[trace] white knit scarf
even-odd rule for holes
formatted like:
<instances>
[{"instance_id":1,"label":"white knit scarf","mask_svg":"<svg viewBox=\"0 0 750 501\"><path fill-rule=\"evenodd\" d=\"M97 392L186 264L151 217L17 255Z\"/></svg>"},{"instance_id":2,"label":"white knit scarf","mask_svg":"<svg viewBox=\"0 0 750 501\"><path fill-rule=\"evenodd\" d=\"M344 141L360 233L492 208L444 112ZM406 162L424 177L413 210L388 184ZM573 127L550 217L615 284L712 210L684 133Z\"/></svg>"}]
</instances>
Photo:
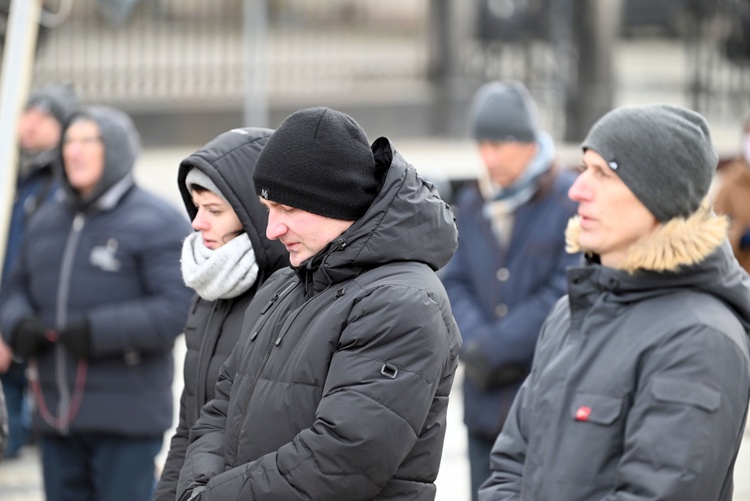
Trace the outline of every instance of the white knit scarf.
<instances>
[{"instance_id":1,"label":"white knit scarf","mask_svg":"<svg viewBox=\"0 0 750 501\"><path fill-rule=\"evenodd\" d=\"M195 290L200 297L209 301L220 299L227 299L236 297L248 290L255 283L258 273L258 269L251 241L246 233L242 233L219 248L214 250L205 246L199 232L195 232L186 238L183 244L181 259L181 268L184 282L189 287Z\"/></svg>"}]
</instances>

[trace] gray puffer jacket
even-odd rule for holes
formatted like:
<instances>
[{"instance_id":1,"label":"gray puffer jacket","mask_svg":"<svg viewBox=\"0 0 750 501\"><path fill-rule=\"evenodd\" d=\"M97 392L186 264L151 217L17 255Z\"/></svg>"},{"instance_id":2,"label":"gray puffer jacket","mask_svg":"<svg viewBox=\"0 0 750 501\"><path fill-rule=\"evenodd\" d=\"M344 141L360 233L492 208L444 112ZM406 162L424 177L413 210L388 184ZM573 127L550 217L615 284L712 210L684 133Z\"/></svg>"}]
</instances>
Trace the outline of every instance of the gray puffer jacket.
<instances>
[{"instance_id":1,"label":"gray puffer jacket","mask_svg":"<svg viewBox=\"0 0 750 501\"><path fill-rule=\"evenodd\" d=\"M460 338L444 288L434 272L447 262L457 247L457 231L452 210L383 137L373 143L373 152L384 177L381 191L365 215L331 244L297 268L279 271L261 288L247 312L243 336L221 372L214 399L205 408L191 435L192 440L180 477L177 499L224 500L405 500L433 500L445 433L448 399L457 363Z\"/></svg>"},{"instance_id":2,"label":"gray puffer jacket","mask_svg":"<svg viewBox=\"0 0 750 501\"><path fill-rule=\"evenodd\" d=\"M733 469L746 420L750 387L750 354L747 331L750 326L750 279L737 263L726 238L726 223L702 209L687 220L678 219L665 224L655 234L631 247L625 267L634 273L592 264L568 270L568 295L560 300L547 320L537 346L532 371L516 399L508 419L492 450L492 476L482 487L479 498L484 501L513 500L629 500L729 501L732 497ZM568 230L574 233L580 226L573 223Z\"/></svg>"}]
</instances>

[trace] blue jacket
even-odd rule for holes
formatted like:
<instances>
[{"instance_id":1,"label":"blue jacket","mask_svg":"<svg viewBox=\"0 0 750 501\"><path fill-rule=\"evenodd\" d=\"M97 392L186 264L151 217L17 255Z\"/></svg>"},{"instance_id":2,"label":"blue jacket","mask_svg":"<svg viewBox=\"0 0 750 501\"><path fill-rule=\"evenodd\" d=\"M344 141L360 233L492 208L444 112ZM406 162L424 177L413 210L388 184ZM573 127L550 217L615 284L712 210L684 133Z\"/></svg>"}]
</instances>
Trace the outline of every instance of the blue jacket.
<instances>
[{"instance_id":1,"label":"blue jacket","mask_svg":"<svg viewBox=\"0 0 750 501\"><path fill-rule=\"evenodd\" d=\"M480 382L470 376L474 367L466 366L464 382L464 421L471 433L492 441L501 429L520 384L529 371L538 334L545 318L556 300L565 293L565 268L580 263L580 255L565 253L564 231L569 218L576 212L576 204L568 199L567 192L575 177L571 171L558 171L553 168L540 181L540 187L534 196L516 209L511 238L506 251L499 245L484 211L485 202L476 183L466 186L457 194L456 203L460 241L457 251L443 272L442 278L451 301L452 309L463 338L462 358L465 363L479 355L482 360L483 370L499 377L494 383Z\"/></svg>"},{"instance_id":2,"label":"blue jacket","mask_svg":"<svg viewBox=\"0 0 750 501\"><path fill-rule=\"evenodd\" d=\"M56 178L56 150L49 150L36 155L28 161L28 166L22 169L19 173L9 227L4 260L2 280L4 284L9 277L11 268L20 248L25 229L33 214L46 202L51 200L60 183Z\"/></svg>"},{"instance_id":3,"label":"blue jacket","mask_svg":"<svg viewBox=\"0 0 750 501\"><path fill-rule=\"evenodd\" d=\"M131 122L111 111L90 111L91 117L99 123L106 152L105 172L93 198L83 199L75 193L65 179L56 199L42 207L27 228L17 262L0 303L0 331L9 344L20 319L27 317L41 318L49 328L59 331L85 317L90 325L91 353L87 360L77 360L59 342L30 365L35 376L30 379L37 403L33 426L40 433L96 432L135 436L161 436L171 425L173 414L172 380L174 372L172 350L175 338L182 332L192 292L183 284L179 264L182 241L191 231L190 225L175 207L134 185L131 171L137 149Z\"/></svg>"}]
</instances>

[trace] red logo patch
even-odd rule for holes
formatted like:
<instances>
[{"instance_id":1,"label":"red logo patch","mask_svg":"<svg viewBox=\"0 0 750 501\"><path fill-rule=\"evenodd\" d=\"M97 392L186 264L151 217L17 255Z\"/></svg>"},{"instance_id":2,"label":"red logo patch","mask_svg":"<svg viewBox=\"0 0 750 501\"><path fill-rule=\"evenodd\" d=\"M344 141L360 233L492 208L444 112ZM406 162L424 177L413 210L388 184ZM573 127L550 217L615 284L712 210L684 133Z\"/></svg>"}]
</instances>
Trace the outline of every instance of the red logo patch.
<instances>
[{"instance_id":1,"label":"red logo patch","mask_svg":"<svg viewBox=\"0 0 750 501\"><path fill-rule=\"evenodd\" d=\"M584 406L580 406L577 410L575 414L575 420L580 421L587 421L592 410L590 407Z\"/></svg>"}]
</instances>

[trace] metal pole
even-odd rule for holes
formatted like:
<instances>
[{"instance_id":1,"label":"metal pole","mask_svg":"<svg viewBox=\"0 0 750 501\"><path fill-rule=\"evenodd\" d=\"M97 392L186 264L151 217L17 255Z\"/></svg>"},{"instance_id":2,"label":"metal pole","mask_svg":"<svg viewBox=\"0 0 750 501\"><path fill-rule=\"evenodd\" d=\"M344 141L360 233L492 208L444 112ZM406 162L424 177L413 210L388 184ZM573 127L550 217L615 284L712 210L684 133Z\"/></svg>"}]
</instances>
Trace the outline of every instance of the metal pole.
<instances>
[{"instance_id":1,"label":"metal pole","mask_svg":"<svg viewBox=\"0 0 750 501\"><path fill-rule=\"evenodd\" d=\"M244 110L244 122L246 126L268 127L269 119L266 66L267 62L266 52L267 22L268 15L267 0L244 0L243 23L243 34L245 50L245 87Z\"/></svg>"},{"instance_id":2,"label":"metal pole","mask_svg":"<svg viewBox=\"0 0 750 501\"><path fill-rule=\"evenodd\" d=\"M31 80L41 7L41 1L13 0L10 6L7 32L2 57L2 66L0 71L0 184L2 191L0 198L0 262L4 259L8 228L15 192L18 159L17 132L18 119L28 95Z\"/></svg>"}]
</instances>

